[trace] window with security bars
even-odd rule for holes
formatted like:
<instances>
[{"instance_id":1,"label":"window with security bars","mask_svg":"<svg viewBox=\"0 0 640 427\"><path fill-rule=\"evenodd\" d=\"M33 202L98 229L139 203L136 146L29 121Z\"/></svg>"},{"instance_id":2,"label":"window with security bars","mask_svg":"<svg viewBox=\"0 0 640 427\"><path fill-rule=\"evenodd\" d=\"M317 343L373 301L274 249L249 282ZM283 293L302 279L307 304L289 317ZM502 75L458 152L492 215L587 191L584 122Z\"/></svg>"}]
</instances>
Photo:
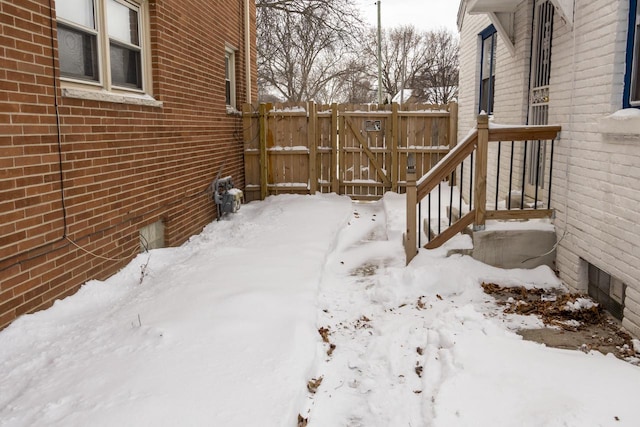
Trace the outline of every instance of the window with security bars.
<instances>
[{"instance_id":1,"label":"window with security bars","mask_svg":"<svg viewBox=\"0 0 640 427\"><path fill-rule=\"evenodd\" d=\"M69 81L103 87L108 90L119 89L140 91L144 89L143 68L143 45L142 20L143 9L139 3L122 0L56 0L56 8L58 31L58 46L61 77Z\"/></svg>"}]
</instances>

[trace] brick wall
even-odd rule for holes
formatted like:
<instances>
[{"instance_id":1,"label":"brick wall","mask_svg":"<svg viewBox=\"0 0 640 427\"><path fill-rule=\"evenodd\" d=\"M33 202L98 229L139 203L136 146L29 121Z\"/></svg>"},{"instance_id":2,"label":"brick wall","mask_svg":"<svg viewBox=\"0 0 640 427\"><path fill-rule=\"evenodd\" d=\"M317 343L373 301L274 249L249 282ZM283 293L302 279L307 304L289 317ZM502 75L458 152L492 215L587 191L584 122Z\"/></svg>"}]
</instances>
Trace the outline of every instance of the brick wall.
<instances>
[{"instance_id":1,"label":"brick wall","mask_svg":"<svg viewBox=\"0 0 640 427\"><path fill-rule=\"evenodd\" d=\"M214 2L203 0L159 0L150 2L150 24L153 97L159 102L152 105L139 105L66 96L57 72L57 43L48 0L3 0L0 4L0 246L0 329L19 315L47 307L56 299L72 294L88 279L104 279L124 266L138 251L140 228L156 221L165 221L167 245L179 245L215 217L215 206L204 192L221 168L224 175L232 175L237 186L243 187L242 122L239 116L227 114L225 102L224 67L225 46L236 47L237 105L246 100L244 55L243 2L229 0ZM255 93L255 42L252 42L253 93ZM250 2L252 10L251 33L255 41L255 6ZM57 90L59 123L57 127L55 86Z\"/></svg>"},{"instance_id":2,"label":"brick wall","mask_svg":"<svg viewBox=\"0 0 640 427\"><path fill-rule=\"evenodd\" d=\"M563 129L555 148L552 206L556 211L555 226L560 240L556 262L561 279L576 290L587 291L586 264L591 263L627 284L623 325L640 337L640 230L637 213L640 202L640 145L637 137L622 141L602 132L598 120L622 108L628 15L628 1L576 0L573 27L555 16L553 35L549 122L561 124ZM497 62L495 121L502 123L523 123L526 101L527 78L523 78L523 71L528 68L532 1L521 2L515 17L516 56L499 50ZM465 135L473 123L474 110L464 103L473 101L477 83L476 69L477 34L490 21L483 15L467 15L464 20L461 41L460 128L460 135Z\"/></svg>"}]
</instances>

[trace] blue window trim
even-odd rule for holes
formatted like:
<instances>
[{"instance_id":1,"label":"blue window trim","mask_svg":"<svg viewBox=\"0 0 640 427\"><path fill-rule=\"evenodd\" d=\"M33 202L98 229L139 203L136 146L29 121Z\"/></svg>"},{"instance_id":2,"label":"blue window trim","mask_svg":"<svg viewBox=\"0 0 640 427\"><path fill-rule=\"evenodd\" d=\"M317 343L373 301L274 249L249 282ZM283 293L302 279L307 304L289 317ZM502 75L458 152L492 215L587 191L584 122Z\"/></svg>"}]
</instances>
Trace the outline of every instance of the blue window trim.
<instances>
[{"instance_id":1,"label":"blue window trim","mask_svg":"<svg viewBox=\"0 0 640 427\"><path fill-rule=\"evenodd\" d=\"M481 54L480 61L480 85L478 107L478 115L481 111L486 110L481 104L483 97L483 87L482 83L483 79L482 71L484 62L484 41L490 37L491 37L498 32L492 23L477 35L480 36L481 40L480 50ZM489 85L489 93L487 99L489 100L493 97L493 93L491 93L491 85ZM490 78L493 73L493 62L491 62L490 67ZM492 51L495 51L495 41L492 45ZM493 111L485 111L488 115L493 114Z\"/></svg>"},{"instance_id":2,"label":"blue window trim","mask_svg":"<svg viewBox=\"0 0 640 427\"><path fill-rule=\"evenodd\" d=\"M633 72L633 63L635 36L637 4L637 0L629 0L629 8L628 31L626 50L626 65L624 81L623 104L623 108L631 108L635 107L630 104L631 81ZM640 106L636 106L635 108L639 108Z\"/></svg>"},{"instance_id":3,"label":"blue window trim","mask_svg":"<svg viewBox=\"0 0 640 427\"><path fill-rule=\"evenodd\" d=\"M489 37L495 33L497 32L497 31L492 23L478 34L483 40Z\"/></svg>"}]
</instances>

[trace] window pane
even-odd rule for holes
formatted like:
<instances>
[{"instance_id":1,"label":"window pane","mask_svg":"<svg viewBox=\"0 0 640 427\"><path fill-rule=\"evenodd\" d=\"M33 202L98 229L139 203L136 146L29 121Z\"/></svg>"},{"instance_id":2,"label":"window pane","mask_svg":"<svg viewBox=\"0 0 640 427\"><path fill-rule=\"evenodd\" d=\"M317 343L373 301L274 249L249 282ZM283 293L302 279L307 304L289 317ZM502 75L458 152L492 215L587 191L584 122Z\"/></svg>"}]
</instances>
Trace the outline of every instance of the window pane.
<instances>
[{"instance_id":1,"label":"window pane","mask_svg":"<svg viewBox=\"0 0 640 427\"><path fill-rule=\"evenodd\" d=\"M496 63L495 51L494 47L493 42L495 35L493 35L482 42L482 77L485 78L489 77L490 74L494 75L496 71L495 63Z\"/></svg>"},{"instance_id":2,"label":"window pane","mask_svg":"<svg viewBox=\"0 0 640 427\"><path fill-rule=\"evenodd\" d=\"M134 45L139 46L138 23L138 12L114 0L107 0L107 14L108 30L109 36Z\"/></svg>"},{"instance_id":3,"label":"window pane","mask_svg":"<svg viewBox=\"0 0 640 427\"><path fill-rule=\"evenodd\" d=\"M225 96L226 104L235 107L235 87L234 89L235 82L234 57L234 53L227 50L225 53Z\"/></svg>"},{"instance_id":4,"label":"window pane","mask_svg":"<svg viewBox=\"0 0 640 427\"><path fill-rule=\"evenodd\" d=\"M141 56L140 52L120 46L111 42L110 45L111 79L114 85L138 88L142 89Z\"/></svg>"},{"instance_id":5,"label":"window pane","mask_svg":"<svg viewBox=\"0 0 640 427\"><path fill-rule=\"evenodd\" d=\"M493 114L493 95L495 83L495 77L490 77L492 78L483 79L481 85L482 85L481 89L482 97L480 101L480 110L488 114Z\"/></svg>"},{"instance_id":6,"label":"window pane","mask_svg":"<svg viewBox=\"0 0 640 427\"><path fill-rule=\"evenodd\" d=\"M640 74L638 68L640 57L640 28L636 24L635 31L635 35L633 57L633 63L631 81L630 102L636 102L640 101Z\"/></svg>"},{"instance_id":7,"label":"window pane","mask_svg":"<svg viewBox=\"0 0 640 427\"><path fill-rule=\"evenodd\" d=\"M599 272L597 286L604 292L608 294L609 294L610 286L610 280L611 278L609 274L601 270Z\"/></svg>"},{"instance_id":8,"label":"window pane","mask_svg":"<svg viewBox=\"0 0 640 427\"><path fill-rule=\"evenodd\" d=\"M97 51L97 41L95 35L84 33L78 30L72 29L59 24L58 27L58 39L60 70L63 76L93 80L98 82Z\"/></svg>"},{"instance_id":9,"label":"window pane","mask_svg":"<svg viewBox=\"0 0 640 427\"><path fill-rule=\"evenodd\" d=\"M57 16L89 28L95 29L93 0L56 0L56 12Z\"/></svg>"}]
</instances>

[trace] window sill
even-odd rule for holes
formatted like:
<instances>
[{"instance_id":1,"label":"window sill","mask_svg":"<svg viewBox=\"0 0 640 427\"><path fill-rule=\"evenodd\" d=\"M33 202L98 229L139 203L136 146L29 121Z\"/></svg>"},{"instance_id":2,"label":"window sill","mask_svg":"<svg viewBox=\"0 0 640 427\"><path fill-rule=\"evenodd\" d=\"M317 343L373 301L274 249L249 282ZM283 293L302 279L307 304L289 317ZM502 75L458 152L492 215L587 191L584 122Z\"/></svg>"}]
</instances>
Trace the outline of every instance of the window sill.
<instances>
[{"instance_id":1,"label":"window sill","mask_svg":"<svg viewBox=\"0 0 640 427\"><path fill-rule=\"evenodd\" d=\"M96 91L76 88L62 88L62 96L65 97L87 100L101 101L124 104L139 105L155 107L162 107L163 103L146 94L123 94L110 92L103 90Z\"/></svg>"},{"instance_id":2,"label":"window sill","mask_svg":"<svg viewBox=\"0 0 640 427\"><path fill-rule=\"evenodd\" d=\"M630 139L636 139L640 134L640 110L635 108L626 108L615 112L598 120L598 131L602 134L615 142Z\"/></svg>"},{"instance_id":3,"label":"window sill","mask_svg":"<svg viewBox=\"0 0 640 427\"><path fill-rule=\"evenodd\" d=\"M240 116L242 115L242 113L234 107L230 105L226 105L226 111L227 115L231 115Z\"/></svg>"}]
</instances>

